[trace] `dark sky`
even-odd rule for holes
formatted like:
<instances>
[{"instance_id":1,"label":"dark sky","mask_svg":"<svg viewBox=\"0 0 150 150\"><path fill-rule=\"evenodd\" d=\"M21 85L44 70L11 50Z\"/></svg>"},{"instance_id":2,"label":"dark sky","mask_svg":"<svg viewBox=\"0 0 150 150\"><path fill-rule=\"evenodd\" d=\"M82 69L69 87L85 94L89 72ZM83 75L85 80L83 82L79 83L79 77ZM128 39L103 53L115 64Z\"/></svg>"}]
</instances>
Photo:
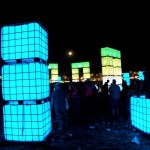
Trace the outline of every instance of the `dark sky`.
<instances>
[{"instance_id":1,"label":"dark sky","mask_svg":"<svg viewBox=\"0 0 150 150\"><path fill-rule=\"evenodd\" d=\"M96 73L101 72L101 61L100 48L108 46L116 49L121 51L122 63L123 72L128 72L131 70L142 70L146 67L149 67L149 40L150 31L149 14L148 9L142 5L135 6L136 4L131 5L126 5L122 4L122 7L109 5L109 8L107 5L103 6L99 4L94 6L87 5L89 6L84 6L80 7L75 5L61 7L61 5L55 7L51 6L49 11L42 13L22 14L18 13L15 15L10 13L9 15L0 15L0 26L33 21L38 21L47 29L49 38L49 63L58 63L60 70L60 75L71 72L70 65L71 62L76 62L89 61L91 66L91 72ZM73 50L74 54L71 58L67 56L67 52L69 49Z\"/></svg>"}]
</instances>

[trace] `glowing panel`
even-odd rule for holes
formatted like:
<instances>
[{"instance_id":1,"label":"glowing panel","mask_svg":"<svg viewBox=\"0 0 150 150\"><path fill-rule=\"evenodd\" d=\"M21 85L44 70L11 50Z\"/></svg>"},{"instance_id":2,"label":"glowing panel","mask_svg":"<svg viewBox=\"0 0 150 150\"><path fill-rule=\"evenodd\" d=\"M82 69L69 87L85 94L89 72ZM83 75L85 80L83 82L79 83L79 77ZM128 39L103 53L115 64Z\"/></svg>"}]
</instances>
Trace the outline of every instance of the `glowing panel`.
<instances>
[{"instance_id":1,"label":"glowing panel","mask_svg":"<svg viewBox=\"0 0 150 150\"><path fill-rule=\"evenodd\" d=\"M113 64L113 58L111 57L103 57L102 60L102 66L112 66Z\"/></svg>"},{"instance_id":2,"label":"glowing panel","mask_svg":"<svg viewBox=\"0 0 150 150\"><path fill-rule=\"evenodd\" d=\"M102 48L101 49L101 55L102 57L107 56L111 56L117 58L121 58L121 54L120 51L112 48L106 47Z\"/></svg>"},{"instance_id":3,"label":"glowing panel","mask_svg":"<svg viewBox=\"0 0 150 150\"><path fill-rule=\"evenodd\" d=\"M121 54L119 50L113 49L113 57L117 58L121 58Z\"/></svg>"},{"instance_id":4,"label":"glowing panel","mask_svg":"<svg viewBox=\"0 0 150 150\"><path fill-rule=\"evenodd\" d=\"M125 80L126 81L128 86L130 85L130 74L128 73L124 73L122 74L123 76L123 80Z\"/></svg>"},{"instance_id":5,"label":"glowing panel","mask_svg":"<svg viewBox=\"0 0 150 150\"><path fill-rule=\"evenodd\" d=\"M83 68L83 73L90 73L90 68Z\"/></svg>"},{"instance_id":6,"label":"glowing panel","mask_svg":"<svg viewBox=\"0 0 150 150\"><path fill-rule=\"evenodd\" d=\"M102 74L107 76L108 75L114 75L114 72L113 67L102 67Z\"/></svg>"},{"instance_id":7,"label":"glowing panel","mask_svg":"<svg viewBox=\"0 0 150 150\"><path fill-rule=\"evenodd\" d=\"M145 97L143 96L140 97L132 96L130 100L131 116L131 124L138 129L145 133L150 134L150 99L145 99Z\"/></svg>"},{"instance_id":8,"label":"glowing panel","mask_svg":"<svg viewBox=\"0 0 150 150\"><path fill-rule=\"evenodd\" d=\"M90 73L84 73L83 76L84 79L90 79Z\"/></svg>"},{"instance_id":9,"label":"glowing panel","mask_svg":"<svg viewBox=\"0 0 150 150\"><path fill-rule=\"evenodd\" d=\"M73 74L72 77L73 80L79 80L79 74Z\"/></svg>"},{"instance_id":10,"label":"glowing panel","mask_svg":"<svg viewBox=\"0 0 150 150\"><path fill-rule=\"evenodd\" d=\"M58 75L58 69L51 69L51 74L55 74Z\"/></svg>"},{"instance_id":11,"label":"glowing panel","mask_svg":"<svg viewBox=\"0 0 150 150\"><path fill-rule=\"evenodd\" d=\"M62 78L61 80L61 76L58 76L58 82L61 82Z\"/></svg>"},{"instance_id":12,"label":"glowing panel","mask_svg":"<svg viewBox=\"0 0 150 150\"><path fill-rule=\"evenodd\" d=\"M72 74L79 74L79 69L72 69Z\"/></svg>"},{"instance_id":13,"label":"glowing panel","mask_svg":"<svg viewBox=\"0 0 150 150\"><path fill-rule=\"evenodd\" d=\"M58 69L58 64L54 63L50 64L48 66L49 69Z\"/></svg>"},{"instance_id":14,"label":"glowing panel","mask_svg":"<svg viewBox=\"0 0 150 150\"><path fill-rule=\"evenodd\" d=\"M2 95L4 100L36 100L45 98L49 96L49 84L48 80L49 74L47 65L41 63L35 62L37 63L18 64L10 65L4 65L2 68Z\"/></svg>"},{"instance_id":15,"label":"glowing panel","mask_svg":"<svg viewBox=\"0 0 150 150\"><path fill-rule=\"evenodd\" d=\"M123 78L130 78L130 74L128 73L123 73Z\"/></svg>"},{"instance_id":16,"label":"glowing panel","mask_svg":"<svg viewBox=\"0 0 150 150\"><path fill-rule=\"evenodd\" d=\"M138 73L139 77L139 80L144 80L144 76L143 71L139 71Z\"/></svg>"},{"instance_id":17,"label":"glowing panel","mask_svg":"<svg viewBox=\"0 0 150 150\"><path fill-rule=\"evenodd\" d=\"M88 62L82 62L82 68L90 67L90 63Z\"/></svg>"},{"instance_id":18,"label":"glowing panel","mask_svg":"<svg viewBox=\"0 0 150 150\"><path fill-rule=\"evenodd\" d=\"M89 62L82 62L78 63L72 63L71 66L73 68L83 68L90 67L90 66Z\"/></svg>"},{"instance_id":19,"label":"glowing panel","mask_svg":"<svg viewBox=\"0 0 150 150\"><path fill-rule=\"evenodd\" d=\"M52 74L51 76L51 80L54 81L58 81L58 75L56 75Z\"/></svg>"},{"instance_id":20,"label":"glowing panel","mask_svg":"<svg viewBox=\"0 0 150 150\"><path fill-rule=\"evenodd\" d=\"M43 60L47 61L48 57L48 35L44 28L38 23L36 22L34 23L28 23L20 25L17 25L5 26L1 28L1 56L3 60L8 61L6 60L18 59L31 58L35 58L35 57L43 59Z\"/></svg>"},{"instance_id":21,"label":"glowing panel","mask_svg":"<svg viewBox=\"0 0 150 150\"><path fill-rule=\"evenodd\" d=\"M121 59L113 59L113 66L116 67L121 67Z\"/></svg>"},{"instance_id":22,"label":"glowing panel","mask_svg":"<svg viewBox=\"0 0 150 150\"><path fill-rule=\"evenodd\" d=\"M102 58L104 56L113 56L113 52L111 48L107 47L103 48L101 48L101 54Z\"/></svg>"},{"instance_id":23,"label":"glowing panel","mask_svg":"<svg viewBox=\"0 0 150 150\"><path fill-rule=\"evenodd\" d=\"M101 57L107 56L111 56L117 58L121 58L121 55L120 51L112 48L106 47L102 48L101 49Z\"/></svg>"},{"instance_id":24,"label":"glowing panel","mask_svg":"<svg viewBox=\"0 0 150 150\"><path fill-rule=\"evenodd\" d=\"M42 141L52 130L51 118L50 103L48 102L45 103L37 105L5 105L3 108L4 128L4 135L6 140L11 141Z\"/></svg>"},{"instance_id":25,"label":"glowing panel","mask_svg":"<svg viewBox=\"0 0 150 150\"><path fill-rule=\"evenodd\" d=\"M114 67L114 76L119 76L120 75L121 76L122 75L122 71L121 68L116 67L115 69Z\"/></svg>"}]
</instances>

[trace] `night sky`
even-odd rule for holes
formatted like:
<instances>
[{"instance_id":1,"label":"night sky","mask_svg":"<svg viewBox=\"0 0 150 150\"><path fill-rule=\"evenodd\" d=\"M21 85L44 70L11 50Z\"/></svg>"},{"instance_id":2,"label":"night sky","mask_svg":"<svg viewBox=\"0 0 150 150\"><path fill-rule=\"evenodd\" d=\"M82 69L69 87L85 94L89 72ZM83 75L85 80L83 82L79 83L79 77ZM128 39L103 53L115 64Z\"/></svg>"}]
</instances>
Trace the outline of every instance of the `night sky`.
<instances>
[{"instance_id":1,"label":"night sky","mask_svg":"<svg viewBox=\"0 0 150 150\"><path fill-rule=\"evenodd\" d=\"M59 75L66 74L71 72L71 62L76 62L89 61L91 66L91 73L96 73L101 72L101 61L100 48L107 46L121 51L122 65L123 72L128 72L132 70L143 70L145 67L149 69L149 44L150 26L149 19L148 10L140 5L133 5L129 7L123 6L125 7L113 7L105 5L103 8L101 5L94 7L90 6L90 3L89 6L79 7L75 7L73 4L72 7L66 6L62 7L60 6L53 8L51 5L51 10L47 10L44 14L37 13L30 15L26 14L22 15L18 13L17 15L12 15L11 13L8 15L0 15L0 26L33 21L37 21L41 23L45 27L48 32L49 50L49 56L48 63L59 63ZM69 50L73 50L74 56L70 57L66 54Z\"/></svg>"}]
</instances>

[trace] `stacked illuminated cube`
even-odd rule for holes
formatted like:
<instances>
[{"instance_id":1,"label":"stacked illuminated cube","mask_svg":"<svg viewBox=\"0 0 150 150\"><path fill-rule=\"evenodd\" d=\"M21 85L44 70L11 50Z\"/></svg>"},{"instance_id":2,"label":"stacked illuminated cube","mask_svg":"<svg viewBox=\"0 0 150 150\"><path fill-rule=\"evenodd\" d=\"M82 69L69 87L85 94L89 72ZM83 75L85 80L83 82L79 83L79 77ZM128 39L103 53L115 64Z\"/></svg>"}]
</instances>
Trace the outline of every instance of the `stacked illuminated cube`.
<instances>
[{"instance_id":1,"label":"stacked illuminated cube","mask_svg":"<svg viewBox=\"0 0 150 150\"><path fill-rule=\"evenodd\" d=\"M122 75L121 60L121 55L120 51L112 48L106 47L105 48L101 48L101 56L102 68L103 84L108 80L110 80L109 84L111 84L113 79L116 79L118 85L121 85L122 83Z\"/></svg>"},{"instance_id":2,"label":"stacked illuminated cube","mask_svg":"<svg viewBox=\"0 0 150 150\"><path fill-rule=\"evenodd\" d=\"M51 63L51 65L50 63L48 67L51 71L51 79L50 79L52 83L54 82L58 82L59 78L58 80L58 64L56 63Z\"/></svg>"},{"instance_id":3,"label":"stacked illuminated cube","mask_svg":"<svg viewBox=\"0 0 150 150\"><path fill-rule=\"evenodd\" d=\"M123 79L124 80L126 81L128 86L130 85L130 73L122 73Z\"/></svg>"},{"instance_id":4,"label":"stacked illuminated cube","mask_svg":"<svg viewBox=\"0 0 150 150\"><path fill-rule=\"evenodd\" d=\"M90 63L88 62L81 62L77 63L73 63L71 64L72 72L72 81L74 82L78 82L79 80L79 68L83 68L83 80L90 79Z\"/></svg>"},{"instance_id":5,"label":"stacked illuminated cube","mask_svg":"<svg viewBox=\"0 0 150 150\"><path fill-rule=\"evenodd\" d=\"M139 71L138 74L139 76L139 80L144 80L144 73L143 75L144 71Z\"/></svg>"},{"instance_id":6,"label":"stacked illuminated cube","mask_svg":"<svg viewBox=\"0 0 150 150\"><path fill-rule=\"evenodd\" d=\"M49 86L49 74L47 62L48 56L48 35L46 31L38 22L28 23L1 27L1 57L5 62L2 68L2 88L3 106L3 110L4 132L5 140L12 141L42 141L51 133L52 129L50 103L48 99L50 91Z\"/></svg>"},{"instance_id":7,"label":"stacked illuminated cube","mask_svg":"<svg viewBox=\"0 0 150 150\"><path fill-rule=\"evenodd\" d=\"M131 120L131 124L138 129L145 133L150 134L150 99L146 99L144 95L140 97L132 96L130 100L130 106Z\"/></svg>"}]
</instances>

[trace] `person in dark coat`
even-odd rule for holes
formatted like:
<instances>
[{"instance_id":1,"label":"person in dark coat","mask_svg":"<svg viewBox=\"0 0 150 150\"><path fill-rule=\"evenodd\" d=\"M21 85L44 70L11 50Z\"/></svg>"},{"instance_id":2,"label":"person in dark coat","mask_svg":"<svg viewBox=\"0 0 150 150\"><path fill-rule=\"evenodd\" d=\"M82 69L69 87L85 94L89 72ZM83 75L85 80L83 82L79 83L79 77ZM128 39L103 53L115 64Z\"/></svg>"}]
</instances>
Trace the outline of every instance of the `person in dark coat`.
<instances>
[{"instance_id":1,"label":"person in dark coat","mask_svg":"<svg viewBox=\"0 0 150 150\"><path fill-rule=\"evenodd\" d=\"M68 99L68 95L66 91L62 88L61 83L56 83L55 86L55 88L53 92L52 91L51 100L51 109L54 109L55 113L55 118L56 120L54 121L58 123L58 130L62 130L64 126L66 128L68 124L68 119L66 107L66 99Z\"/></svg>"},{"instance_id":2,"label":"person in dark coat","mask_svg":"<svg viewBox=\"0 0 150 150\"><path fill-rule=\"evenodd\" d=\"M112 83L109 89L110 95L110 103L111 109L112 117L118 117L119 113L119 107L120 99L121 91L120 87L116 84L116 80L114 78L112 82Z\"/></svg>"}]
</instances>

